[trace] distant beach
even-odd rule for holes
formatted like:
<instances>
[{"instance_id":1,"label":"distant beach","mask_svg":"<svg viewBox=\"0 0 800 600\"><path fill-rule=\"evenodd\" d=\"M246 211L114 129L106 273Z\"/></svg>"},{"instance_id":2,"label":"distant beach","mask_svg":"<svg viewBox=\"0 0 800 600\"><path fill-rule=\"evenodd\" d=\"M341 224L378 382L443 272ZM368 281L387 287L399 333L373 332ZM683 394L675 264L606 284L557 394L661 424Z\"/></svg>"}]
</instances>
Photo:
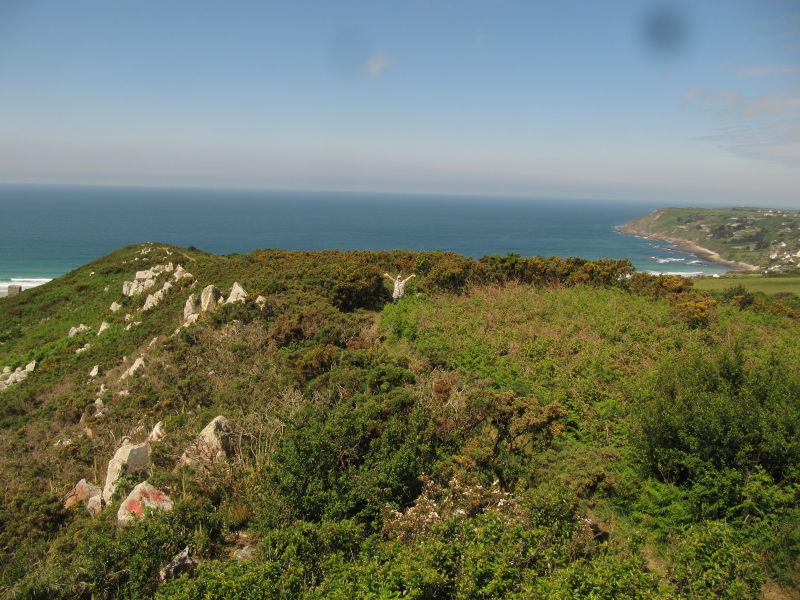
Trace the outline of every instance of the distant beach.
<instances>
[{"instance_id":1,"label":"distant beach","mask_svg":"<svg viewBox=\"0 0 800 600\"><path fill-rule=\"evenodd\" d=\"M536 198L532 199L363 193L58 186L0 185L0 209L7 224L0 239L0 295L16 282L26 289L52 279L125 245L147 241L160 241L183 246L191 245L217 254L245 253L257 248L369 250L395 249L451 251L474 257L490 254L580 256L586 258L630 258L638 270L694 276L727 272L732 267L697 248L676 248L674 244L618 233L616 227L659 206L646 203Z\"/></svg>"}]
</instances>

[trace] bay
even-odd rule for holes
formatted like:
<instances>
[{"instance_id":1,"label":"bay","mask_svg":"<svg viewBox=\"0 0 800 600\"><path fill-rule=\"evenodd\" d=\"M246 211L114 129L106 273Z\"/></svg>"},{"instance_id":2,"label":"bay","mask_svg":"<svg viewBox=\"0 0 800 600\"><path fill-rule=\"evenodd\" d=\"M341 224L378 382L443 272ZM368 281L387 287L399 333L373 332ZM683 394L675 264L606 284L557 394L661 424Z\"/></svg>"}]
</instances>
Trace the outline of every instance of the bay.
<instances>
[{"instance_id":1,"label":"bay","mask_svg":"<svg viewBox=\"0 0 800 600\"><path fill-rule=\"evenodd\" d=\"M345 192L241 190L80 186L49 186L0 184L0 293L13 281L28 287L60 275L127 244L154 241L196 247L218 254L245 253L255 248L278 248L304 250L339 249L372 249L447 250L474 257L513 252L526 255L596 258L630 258L638 270L696 275L726 272L728 268L670 248L668 243L619 234L614 227L664 205L651 203L599 200L388 194Z\"/></svg>"}]
</instances>

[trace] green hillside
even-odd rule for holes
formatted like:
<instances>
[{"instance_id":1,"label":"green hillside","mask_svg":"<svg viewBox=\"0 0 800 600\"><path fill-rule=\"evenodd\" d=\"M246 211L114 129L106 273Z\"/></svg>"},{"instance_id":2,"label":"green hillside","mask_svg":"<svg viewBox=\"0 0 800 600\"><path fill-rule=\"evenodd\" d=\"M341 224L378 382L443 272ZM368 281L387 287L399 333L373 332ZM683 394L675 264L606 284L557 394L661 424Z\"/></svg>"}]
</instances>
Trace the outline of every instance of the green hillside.
<instances>
[{"instance_id":1,"label":"green hillside","mask_svg":"<svg viewBox=\"0 0 800 600\"><path fill-rule=\"evenodd\" d=\"M800 347L796 344L800 315L792 303L766 298L745 302L737 290L713 298L684 278L634 273L628 261L496 256L475 260L449 253L254 250L246 255L215 256L192 248L145 244L126 247L38 288L0 301L0 422L0 598L138 598L183 599L452 598L637 599L796 598L800 585ZM384 272L414 274L404 299L394 306ZM114 454L128 461L103 502ZM193 562L174 574L164 568L185 547ZM156 491L130 501L145 479ZM142 450L145 463L135 468L131 453ZM132 286L150 288L128 297ZM237 283L247 295L236 302Z\"/></svg>"},{"instance_id":2,"label":"green hillside","mask_svg":"<svg viewBox=\"0 0 800 600\"><path fill-rule=\"evenodd\" d=\"M689 242L717 253L724 259L741 263L740 267L753 265L772 272L781 272L796 269L800 264L800 210L736 207L707 209L693 208L669 208L659 209L627 223L619 228L621 232L677 242Z\"/></svg>"}]
</instances>

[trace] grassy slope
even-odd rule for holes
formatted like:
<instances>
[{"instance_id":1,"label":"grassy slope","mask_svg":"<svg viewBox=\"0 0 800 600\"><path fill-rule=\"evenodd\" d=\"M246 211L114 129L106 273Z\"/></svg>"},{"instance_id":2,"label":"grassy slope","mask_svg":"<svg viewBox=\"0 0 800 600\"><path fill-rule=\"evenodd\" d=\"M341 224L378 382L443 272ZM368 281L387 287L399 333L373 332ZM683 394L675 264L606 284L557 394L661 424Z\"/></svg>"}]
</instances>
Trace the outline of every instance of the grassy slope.
<instances>
[{"instance_id":1,"label":"grassy slope","mask_svg":"<svg viewBox=\"0 0 800 600\"><path fill-rule=\"evenodd\" d=\"M270 597L381 597L410 593L425 597L492 597L506 593L553 598L569 597L566 587L640 598L666 597L684 585L678 564L694 562L671 537L714 518L691 516L691 491L653 478L643 470L635 414L661 384L669 367L741 349L754 369L776 355L786 364L797 364L796 324L781 315L720 307L708 329L691 329L671 304L618 289L479 286L466 295L434 294L383 307L382 329L374 325L389 290L374 288L375 274L441 258L404 253L311 253L268 251L225 257L157 245L160 249L141 256L139 245L123 249L37 289L0 301L0 365L18 366L36 358L40 365L26 381L0 393L0 472L7 483L0 501L2 581L10 597L146 598L154 591L153 573L186 543L205 563L201 577L162 587L163 598L236 597L235 582ZM102 483L106 463L124 434L140 440L158 419L165 422L168 438L154 447L151 480L177 500L175 514L120 532L113 525L114 506L93 520L78 509L63 511L60 497L81 477ZM145 296L125 300L118 291L134 271L169 260L183 263L202 286L213 283L226 292L236 280L251 294L269 298L265 311L248 304L218 311L175 337L189 281L175 289L131 331L124 331L124 315L142 305ZM226 414L234 425L238 447L230 463L220 469L172 472L176 461L196 433L216 414ZM748 528L735 547L755 543L767 560L735 554L737 564L750 565L789 586L796 554L767 546ZM385 507L405 509L418 498L421 474L429 474L448 491L437 497L442 523L422 527L409 513L393 521ZM485 508L459 517L461 508L484 506L497 472L507 475L512 511ZM586 536L576 517L593 513L612 538L608 545ZM256 540L256 562L244 571L227 557L247 539ZM450 282L454 272L447 260L413 283L417 290L431 291L435 273ZM780 541L779 517L761 515L747 521ZM118 374L139 353L147 358L145 370L122 383ZM766 488L774 497L770 509L782 515L791 488ZM90 406L103 382L108 416L94 419ZM459 501L453 476L479 486ZM517 398L538 398L504 413L509 388ZM83 322L94 330L68 339L67 330ZM91 382L85 373L99 363L101 376ZM99 337L94 334L102 319L113 326ZM502 438L504 418L518 437ZM126 306L116 314L106 310L115 299ZM88 341L92 348L78 355L73 351ZM68 446L53 447L56 439L72 439ZM524 548L537 553L519 562ZM547 405L564 407L547 417Z\"/></svg>"},{"instance_id":2,"label":"grassy slope","mask_svg":"<svg viewBox=\"0 0 800 600\"><path fill-rule=\"evenodd\" d=\"M697 279L694 284L698 289L713 291L722 291L734 285L742 285L752 293L760 292L769 295L779 293L789 293L800 295L800 276L783 276L767 277L759 275L744 275L733 277L707 278Z\"/></svg>"},{"instance_id":3,"label":"grassy slope","mask_svg":"<svg viewBox=\"0 0 800 600\"><path fill-rule=\"evenodd\" d=\"M771 245L786 241L786 248L795 251L800 248L800 215L795 211L783 211L771 217L763 214L766 209L744 208L718 208L710 209L688 208L665 208L633 220L621 227L622 231L639 235L687 240L719 253L724 259L764 266L770 264ZM741 222L740 226L732 219L737 219ZM783 231L788 226L792 231Z\"/></svg>"}]
</instances>

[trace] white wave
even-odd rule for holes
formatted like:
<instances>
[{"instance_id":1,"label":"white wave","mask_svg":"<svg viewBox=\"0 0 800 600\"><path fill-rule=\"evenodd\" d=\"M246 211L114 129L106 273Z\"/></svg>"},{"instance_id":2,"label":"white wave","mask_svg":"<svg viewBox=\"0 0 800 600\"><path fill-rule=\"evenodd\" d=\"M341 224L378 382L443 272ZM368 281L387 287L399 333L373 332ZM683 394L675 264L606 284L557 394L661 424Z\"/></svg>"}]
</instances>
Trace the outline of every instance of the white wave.
<instances>
[{"instance_id":1,"label":"white wave","mask_svg":"<svg viewBox=\"0 0 800 600\"><path fill-rule=\"evenodd\" d=\"M660 264L671 263L683 262L686 260L683 258L676 258L678 257L670 258L661 258L653 256L649 257L654 260Z\"/></svg>"},{"instance_id":2,"label":"white wave","mask_svg":"<svg viewBox=\"0 0 800 600\"><path fill-rule=\"evenodd\" d=\"M695 277L700 276L705 274L704 272L700 271L683 272L675 271L662 271L648 270L647 273L655 275L674 275L686 277Z\"/></svg>"},{"instance_id":3,"label":"white wave","mask_svg":"<svg viewBox=\"0 0 800 600\"><path fill-rule=\"evenodd\" d=\"M51 278L20 277L15 278L13 277L8 280L0 280L0 295L7 295L9 285L19 285L24 290L44 284L52 280Z\"/></svg>"}]
</instances>

